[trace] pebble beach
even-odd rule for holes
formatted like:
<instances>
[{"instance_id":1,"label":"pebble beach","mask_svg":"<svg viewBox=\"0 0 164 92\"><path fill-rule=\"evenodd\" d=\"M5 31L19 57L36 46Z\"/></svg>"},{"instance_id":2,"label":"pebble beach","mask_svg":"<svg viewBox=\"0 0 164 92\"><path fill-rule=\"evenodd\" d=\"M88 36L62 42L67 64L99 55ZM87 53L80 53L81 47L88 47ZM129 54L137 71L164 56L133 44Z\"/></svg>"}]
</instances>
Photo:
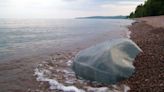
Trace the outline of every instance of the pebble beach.
<instances>
[{"instance_id":1,"label":"pebble beach","mask_svg":"<svg viewBox=\"0 0 164 92\"><path fill-rule=\"evenodd\" d=\"M136 71L134 75L128 79L122 82L130 86L131 89L130 92L163 92L164 90L164 24L164 16L159 16L157 17L148 17L136 19L136 21L133 25L129 27L129 29L132 33L131 34L131 39L138 44L141 49L143 50L143 53L139 53L141 54L136 58L134 65L136 67Z\"/></svg>"}]
</instances>

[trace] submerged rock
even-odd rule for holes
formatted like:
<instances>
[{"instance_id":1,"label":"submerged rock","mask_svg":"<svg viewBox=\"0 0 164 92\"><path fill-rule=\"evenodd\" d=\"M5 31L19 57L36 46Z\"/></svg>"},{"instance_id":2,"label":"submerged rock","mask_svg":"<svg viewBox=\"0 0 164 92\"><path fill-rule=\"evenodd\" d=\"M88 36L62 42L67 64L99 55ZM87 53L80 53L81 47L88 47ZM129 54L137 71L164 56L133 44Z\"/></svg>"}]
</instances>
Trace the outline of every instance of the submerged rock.
<instances>
[{"instance_id":1,"label":"submerged rock","mask_svg":"<svg viewBox=\"0 0 164 92\"><path fill-rule=\"evenodd\" d=\"M119 39L108 41L105 42L89 48L79 52L75 57L73 62L72 67L76 74L78 76L87 80L101 82L99 83L113 84L127 78L131 76L134 72L135 67L133 66L133 62L136 56L142 51L132 40L128 39L124 38L126 39Z\"/></svg>"}]
</instances>

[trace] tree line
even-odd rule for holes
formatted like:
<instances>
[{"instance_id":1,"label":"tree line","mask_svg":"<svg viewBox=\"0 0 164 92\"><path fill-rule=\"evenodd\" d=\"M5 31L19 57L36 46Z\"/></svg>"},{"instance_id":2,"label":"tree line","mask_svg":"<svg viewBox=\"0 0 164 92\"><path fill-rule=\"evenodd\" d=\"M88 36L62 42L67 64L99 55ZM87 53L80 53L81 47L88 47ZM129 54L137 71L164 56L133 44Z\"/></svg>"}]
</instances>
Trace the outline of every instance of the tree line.
<instances>
[{"instance_id":1,"label":"tree line","mask_svg":"<svg viewBox=\"0 0 164 92\"><path fill-rule=\"evenodd\" d=\"M145 1L145 2L146 3L138 5L136 8L136 10L129 15L129 18L136 18L140 17L153 16L164 15L164 0L149 0Z\"/></svg>"}]
</instances>

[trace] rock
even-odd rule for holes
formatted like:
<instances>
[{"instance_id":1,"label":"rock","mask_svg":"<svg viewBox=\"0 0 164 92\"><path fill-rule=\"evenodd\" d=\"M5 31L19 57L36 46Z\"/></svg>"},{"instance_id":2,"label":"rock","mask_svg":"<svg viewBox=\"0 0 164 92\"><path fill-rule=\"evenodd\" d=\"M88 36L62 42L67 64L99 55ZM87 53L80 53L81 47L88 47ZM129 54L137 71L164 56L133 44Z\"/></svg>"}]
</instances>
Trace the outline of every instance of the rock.
<instances>
[{"instance_id":1,"label":"rock","mask_svg":"<svg viewBox=\"0 0 164 92\"><path fill-rule=\"evenodd\" d=\"M133 62L138 53L142 51L132 40L124 38L120 39L118 39L104 42L95 46L91 47L79 52L75 57L73 61L72 68L76 74L77 75L82 78L87 80L101 82L99 83L113 84L127 78L131 76L134 72L135 67L133 66Z\"/></svg>"}]
</instances>

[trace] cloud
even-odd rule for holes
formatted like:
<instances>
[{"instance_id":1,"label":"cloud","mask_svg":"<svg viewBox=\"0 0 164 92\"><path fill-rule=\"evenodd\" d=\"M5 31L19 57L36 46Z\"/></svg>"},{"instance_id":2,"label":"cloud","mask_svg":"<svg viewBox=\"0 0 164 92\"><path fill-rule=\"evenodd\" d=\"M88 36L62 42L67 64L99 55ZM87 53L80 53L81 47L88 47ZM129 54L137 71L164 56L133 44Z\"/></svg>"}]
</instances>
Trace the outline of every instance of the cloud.
<instances>
[{"instance_id":1,"label":"cloud","mask_svg":"<svg viewBox=\"0 0 164 92\"><path fill-rule=\"evenodd\" d=\"M143 0L0 0L0 12L1 12L0 16L1 18L6 17L16 17L20 18L23 17L34 18L38 18L38 16L44 18L69 18L81 16L103 15L105 16L108 15L127 15L132 11L134 10L137 5L142 3L145 1Z\"/></svg>"},{"instance_id":2,"label":"cloud","mask_svg":"<svg viewBox=\"0 0 164 92\"><path fill-rule=\"evenodd\" d=\"M127 15L131 13L133 11L134 11L137 5L145 3L143 1L143 0L138 1L134 0L136 1L132 0L116 0L118 1L113 4L109 3L107 4L103 4L99 6L103 9L101 10L108 11L109 14L112 15Z\"/></svg>"}]
</instances>

